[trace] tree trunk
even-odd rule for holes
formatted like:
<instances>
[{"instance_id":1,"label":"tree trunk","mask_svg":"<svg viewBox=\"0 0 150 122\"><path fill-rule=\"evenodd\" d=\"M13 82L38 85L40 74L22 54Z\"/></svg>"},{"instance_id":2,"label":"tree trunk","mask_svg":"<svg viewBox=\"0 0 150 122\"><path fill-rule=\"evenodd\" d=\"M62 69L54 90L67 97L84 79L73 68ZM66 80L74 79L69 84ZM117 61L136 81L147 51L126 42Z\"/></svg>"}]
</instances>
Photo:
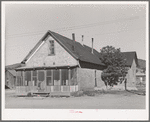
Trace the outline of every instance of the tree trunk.
<instances>
[{"instance_id":1,"label":"tree trunk","mask_svg":"<svg viewBox=\"0 0 150 122\"><path fill-rule=\"evenodd\" d=\"M125 77L125 83L124 81L125 86L125 90L127 90L127 87L126 89L127 86L126 87L127 84L127 79Z\"/></svg>"}]
</instances>

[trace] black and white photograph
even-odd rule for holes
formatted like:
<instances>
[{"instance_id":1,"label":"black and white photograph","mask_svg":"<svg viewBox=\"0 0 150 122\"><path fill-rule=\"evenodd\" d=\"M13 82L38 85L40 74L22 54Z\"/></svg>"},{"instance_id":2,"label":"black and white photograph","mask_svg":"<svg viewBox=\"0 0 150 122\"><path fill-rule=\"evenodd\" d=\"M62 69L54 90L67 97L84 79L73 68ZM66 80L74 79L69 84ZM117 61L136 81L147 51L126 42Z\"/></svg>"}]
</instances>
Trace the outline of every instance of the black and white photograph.
<instances>
[{"instance_id":1,"label":"black and white photograph","mask_svg":"<svg viewBox=\"0 0 150 122\"><path fill-rule=\"evenodd\" d=\"M10 120L83 120L148 120L149 88L149 68L148 64L149 58L148 27L148 17L149 13L148 2L141 2L121 1L113 2L109 1L105 2L79 1L47 1L43 2L38 1L32 2L23 1L23 2L16 1L12 2L2 2L2 68L3 74L2 85L2 102L3 120Z\"/></svg>"}]
</instances>

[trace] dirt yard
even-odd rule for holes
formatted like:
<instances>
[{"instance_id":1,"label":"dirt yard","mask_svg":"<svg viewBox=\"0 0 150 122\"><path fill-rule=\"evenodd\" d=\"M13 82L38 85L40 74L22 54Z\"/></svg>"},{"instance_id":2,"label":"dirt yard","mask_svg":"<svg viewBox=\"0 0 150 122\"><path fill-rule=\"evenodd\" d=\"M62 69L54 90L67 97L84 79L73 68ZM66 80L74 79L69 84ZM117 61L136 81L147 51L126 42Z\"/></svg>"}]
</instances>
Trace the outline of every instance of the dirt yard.
<instances>
[{"instance_id":1,"label":"dirt yard","mask_svg":"<svg viewBox=\"0 0 150 122\"><path fill-rule=\"evenodd\" d=\"M60 98L54 98L48 97L44 98L38 97L14 97L14 91L10 90L6 90L5 101L5 108L21 108L38 109L42 108L40 109L145 109L146 96L142 95L135 94L125 91L120 91L114 92L114 91L107 93L100 94L95 96L88 96L74 97L64 98L66 97Z\"/></svg>"}]
</instances>

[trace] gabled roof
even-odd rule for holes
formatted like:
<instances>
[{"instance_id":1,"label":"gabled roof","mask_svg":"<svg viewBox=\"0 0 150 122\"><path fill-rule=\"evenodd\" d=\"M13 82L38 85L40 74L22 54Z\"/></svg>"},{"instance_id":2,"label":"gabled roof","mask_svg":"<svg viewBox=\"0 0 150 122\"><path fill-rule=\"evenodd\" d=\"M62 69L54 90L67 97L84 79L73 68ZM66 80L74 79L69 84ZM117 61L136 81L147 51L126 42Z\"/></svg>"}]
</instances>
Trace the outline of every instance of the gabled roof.
<instances>
[{"instance_id":1,"label":"gabled roof","mask_svg":"<svg viewBox=\"0 0 150 122\"><path fill-rule=\"evenodd\" d=\"M49 35L50 35L65 49L76 59L80 61L82 61L90 63L104 66L103 62L102 64L98 56L93 54L89 51L88 51L86 47L82 46L79 42L75 41L73 41L73 40L59 34L51 31L48 31L43 37L37 44L29 53L22 62L23 63L25 63L29 58L35 51L42 42L46 40L44 39ZM74 49L73 51L73 47L74 45Z\"/></svg>"},{"instance_id":2,"label":"gabled roof","mask_svg":"<svg viewBox=\"0 0 150 122\"><path fill-rule=\"evenodd\" d=\"M126 65L127 67L131 67L133 62L133 59L135 59L135 62L138 67L138 62L137 55L135 51L132 52L121 52L124 56L124 57L126 60ZM101 55L99 52L99 57L100 59Z\"/></svg>"},{"instance_id":3,"label":"gabled roof","mask_svg":"<svg viewBox=\"0 0 150 122\"><path fill-rule=\"evenodd\" d=\"M14 69L22 66L22 64L21 63L18 63L14 64L5 66L5 69L9 70L13 70Z\"/></svg>"},{"instance_id":4,"label":"gabled roof","mask_svg":"<svg viewBox=\"0 0 150 122\"><path fill-rule=\"evenodd\" d=\"M146 69L146 60L140 59L138 59L138 64L140 69Z\"/></svg>"},{"instance_id":5,"label":"gabled roof","mask_svg":"<svg viewBox=\"0 0 150 122\"><path fill-rule=\"evenodd\" d=\"M138 62L137 55L135 51L131 52L123 52L121 53L125 56L126 60L126 66L130 66L130 68L133 62L133 59L135 59L135 62L138 67Z\"/></svg>"},{"instance_id":6,"label":"gabled roof","mask_svg":"<svg viewBox=\"0 0 150 122\"><path fill-rule=\"evenodd\" d=\"M94 56L95 55L98 57L100 57L100 54L97 50L93 49ZM82 45L84 46L84 49L85 47L87 51L88 50L90 52L92 52L92 48L86 45Z\"/></svg>"}]
</instances>

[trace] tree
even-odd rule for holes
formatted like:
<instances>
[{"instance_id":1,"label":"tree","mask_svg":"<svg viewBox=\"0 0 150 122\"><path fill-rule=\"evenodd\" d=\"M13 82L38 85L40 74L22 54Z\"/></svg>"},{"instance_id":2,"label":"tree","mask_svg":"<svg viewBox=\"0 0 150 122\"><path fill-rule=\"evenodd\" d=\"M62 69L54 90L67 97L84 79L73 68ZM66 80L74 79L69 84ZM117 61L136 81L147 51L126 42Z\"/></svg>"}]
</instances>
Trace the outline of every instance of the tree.
<instances>
[{"instance_id":1,"label":"tree","mask_svg":"<svg viewBox=\"0 0 150 122\"><path fill-rule=\"evenodd\" d=\"M126 61L124 56L123 55L120 50L120 48L116 49L114 47L110 46L105 46L107 47L103 47L100 51L100 59L107 67L104 71L103 69L102 75L102 79L104 82L106 86L113 86L119 84L117 83L121 83L125 80L126 82L126 78L125 77L127 73L127 70L125 66Z\"/></svg>"}]
</instances>

